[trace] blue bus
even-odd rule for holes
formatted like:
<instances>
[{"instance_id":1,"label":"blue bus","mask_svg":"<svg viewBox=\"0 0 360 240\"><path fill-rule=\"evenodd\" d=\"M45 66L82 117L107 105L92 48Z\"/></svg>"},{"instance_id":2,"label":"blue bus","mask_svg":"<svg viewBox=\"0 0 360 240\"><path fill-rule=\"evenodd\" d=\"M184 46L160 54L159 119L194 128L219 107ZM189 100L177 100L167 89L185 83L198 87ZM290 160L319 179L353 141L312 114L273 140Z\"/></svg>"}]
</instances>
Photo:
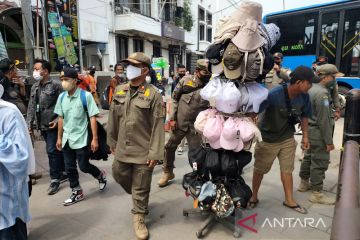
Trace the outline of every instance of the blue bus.
<instances>
[{"instance_id":1,"label":"blue bus","mask_svg":"<svg viewBox=\"0 0 360 240\"><path fill-rule=\"evenodd\" d=\"M311 66L317 56L327 56L328 62L336 65L340 71L344 73L346 77L337 78L340 94L346 94L351 88L360 88L360 0L355 1L340 1L283 11L266 15L264 18L264 23L274 23L280 28L281 34L281 38L271 51L284 53L284 66L293 69L297 66L302 65Z\"/></svg>"}]
</instances>

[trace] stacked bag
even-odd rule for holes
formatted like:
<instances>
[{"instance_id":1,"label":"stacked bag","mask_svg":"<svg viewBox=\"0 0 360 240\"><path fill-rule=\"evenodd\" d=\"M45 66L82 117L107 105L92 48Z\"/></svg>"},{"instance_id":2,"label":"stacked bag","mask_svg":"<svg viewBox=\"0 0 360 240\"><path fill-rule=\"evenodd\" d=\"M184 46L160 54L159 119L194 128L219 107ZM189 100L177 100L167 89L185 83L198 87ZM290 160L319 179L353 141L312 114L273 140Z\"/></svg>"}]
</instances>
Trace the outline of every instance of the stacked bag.
<instances>
[{"instance_id":1,"label":"stacked bag","mask_svg":"<svg viewBox=\"0 0 360 240\"><path fill-rule=\"evenodd\" d=\"M194 124L196 131L203 136L204 144L202 148L189 150L189 163L193 171L185 175L183 179L183 186L187 193L199 202L199 208L206 210L211 209L218 217L226 217L232 214L235 208L245 208L252 194L250 187L245 182L241 176L244 167L251 162L252 154L249 150L254 139L261 141L261 134L253 120L254 116L262 111L262 105L268 96L268 90L260 84L268 72L273 68L274 62L270 50L280 38L280 29L274 24L265 24L261 23L262 7L259 3L247 1L241 4L239 8L231 16L222 18L217 25L214 41L206 51L206 57L209 61L209 71L216 75L200 92L201 97L209 102L211 108L199 113Z\"/></svg>"}]
</instances>

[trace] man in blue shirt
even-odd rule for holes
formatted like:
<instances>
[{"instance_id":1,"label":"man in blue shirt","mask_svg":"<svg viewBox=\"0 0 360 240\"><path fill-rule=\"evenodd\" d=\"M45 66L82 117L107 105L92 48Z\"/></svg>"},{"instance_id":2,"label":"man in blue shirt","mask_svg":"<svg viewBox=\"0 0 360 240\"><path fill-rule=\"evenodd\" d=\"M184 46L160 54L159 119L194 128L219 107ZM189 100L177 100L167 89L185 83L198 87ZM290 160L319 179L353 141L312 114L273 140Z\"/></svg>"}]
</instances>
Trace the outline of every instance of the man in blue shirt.
<instances>
[{"instance_id":1,"label":"man in blue shirt","mask_svg":"<svg viewBox=\"0 0 360 240\"><path fill-rule=\"evenodd\" d=\"M312 115L311 104L307 92L311 87L315 76L313 72L310 68L303 66L298 66L290 75L290 84L277 86L270 91L268 98L260 108L265 109L261 116L260 125L260 129L263 141L256 144L254 156L255 159L252 186L253 194L249 203L250 207L255 207L258 202L258 193L263 176L270 171L272 164L277 157L280 165L281 177L285 194L285 199L283 205L303 214L307 213L306 209L300 206L293 198L293 182L292 173L294 169L294 161L296 148L297 144L293 136L295 131L294 125L301 121L301 125L303 133L302 145L302 149L309 149L308 130L308 118Z\"/></svg>"},{"instance_id":2,"label":"man in blue shirt","mask_svg":"<svg viewBox=\"0 0 360 240\"><path fill-rule=\"evenodd\" d=\"M29 169L33 168L31 162L34 158L30 137L28 133L26 124L21 113L14 104L5 101L1 99L5 89L0 84L0 240L6 240L13 239L20 240L27 239L27 235L26 222L30 221L29 208L29 198L28 181Z\"/></svg>"}]
</instances>

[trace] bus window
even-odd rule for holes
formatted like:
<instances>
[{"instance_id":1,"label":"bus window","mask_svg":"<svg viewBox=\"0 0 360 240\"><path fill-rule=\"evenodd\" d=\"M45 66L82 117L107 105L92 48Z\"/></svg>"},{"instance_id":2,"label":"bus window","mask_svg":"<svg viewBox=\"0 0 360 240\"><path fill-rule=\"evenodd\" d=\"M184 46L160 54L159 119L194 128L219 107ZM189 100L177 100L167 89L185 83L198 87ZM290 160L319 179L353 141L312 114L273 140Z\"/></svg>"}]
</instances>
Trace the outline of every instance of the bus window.
<instances>
[{"instance_id":1,"label":"bus window","mask_svg":"<svg viewBox=\"0 0 360 240\"><path fill-rule=\"evenodd\" d=\"M359 76L360 64L359 65L360 49L360 17L359 19L360 13L360 9L353 9L345 11L344 35L344 40L342 46L341 62L340 67L340 71L346 74L346 76Z\"/></svg>"},{"instance_id":2,"label":"bus window","mask_svg":"<svg viewBox=\"0 0 360 240\"><path fill-rule=\"evenodd\" d=\"M338 35L339 19L339 13L337 12L334 12L330 13L326 13L322 15L321 32L320 52L319 56L325 56L328 58L328 62L334 64L336 63L336 52Z\"/></svg>"},{"instance_id":3,"label":"bus window","mask_svg":"<svg viewBox=\"0 0 360 240\"><path fill-rule=\"evenodd\" d=\"M275 23L280 29L281 35L280 39L277 43L272 50L272 52L281 52L287 56L310 55L316 55L316 43L318 16L318 12L310 12L312 13L291 14L293 15L276 17L276 16L268 18L267 23Z\"/></svg>"}]
</instances>

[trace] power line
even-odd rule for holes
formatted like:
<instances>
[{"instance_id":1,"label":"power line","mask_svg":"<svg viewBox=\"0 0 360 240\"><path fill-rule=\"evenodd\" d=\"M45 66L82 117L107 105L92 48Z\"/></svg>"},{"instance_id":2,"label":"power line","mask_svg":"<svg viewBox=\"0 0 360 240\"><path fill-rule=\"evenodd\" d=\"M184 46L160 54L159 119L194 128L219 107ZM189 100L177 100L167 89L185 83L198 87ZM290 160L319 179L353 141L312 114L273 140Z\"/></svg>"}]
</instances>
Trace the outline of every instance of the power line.
<instances>
[{"instance_id":1,"label":"power line","mask_svg":"<svg viewBox=\"0 0 360 240\"><path fill-rule=\"evenodd\" d=\"M227 9L231 7L233 7L233 5L231 5L229 6L224 8L220 10L213 13L212 15L214 15ZM233 4L237 4L245 0L240 0L237 2Z\"/></svg>"}]
</instances>

